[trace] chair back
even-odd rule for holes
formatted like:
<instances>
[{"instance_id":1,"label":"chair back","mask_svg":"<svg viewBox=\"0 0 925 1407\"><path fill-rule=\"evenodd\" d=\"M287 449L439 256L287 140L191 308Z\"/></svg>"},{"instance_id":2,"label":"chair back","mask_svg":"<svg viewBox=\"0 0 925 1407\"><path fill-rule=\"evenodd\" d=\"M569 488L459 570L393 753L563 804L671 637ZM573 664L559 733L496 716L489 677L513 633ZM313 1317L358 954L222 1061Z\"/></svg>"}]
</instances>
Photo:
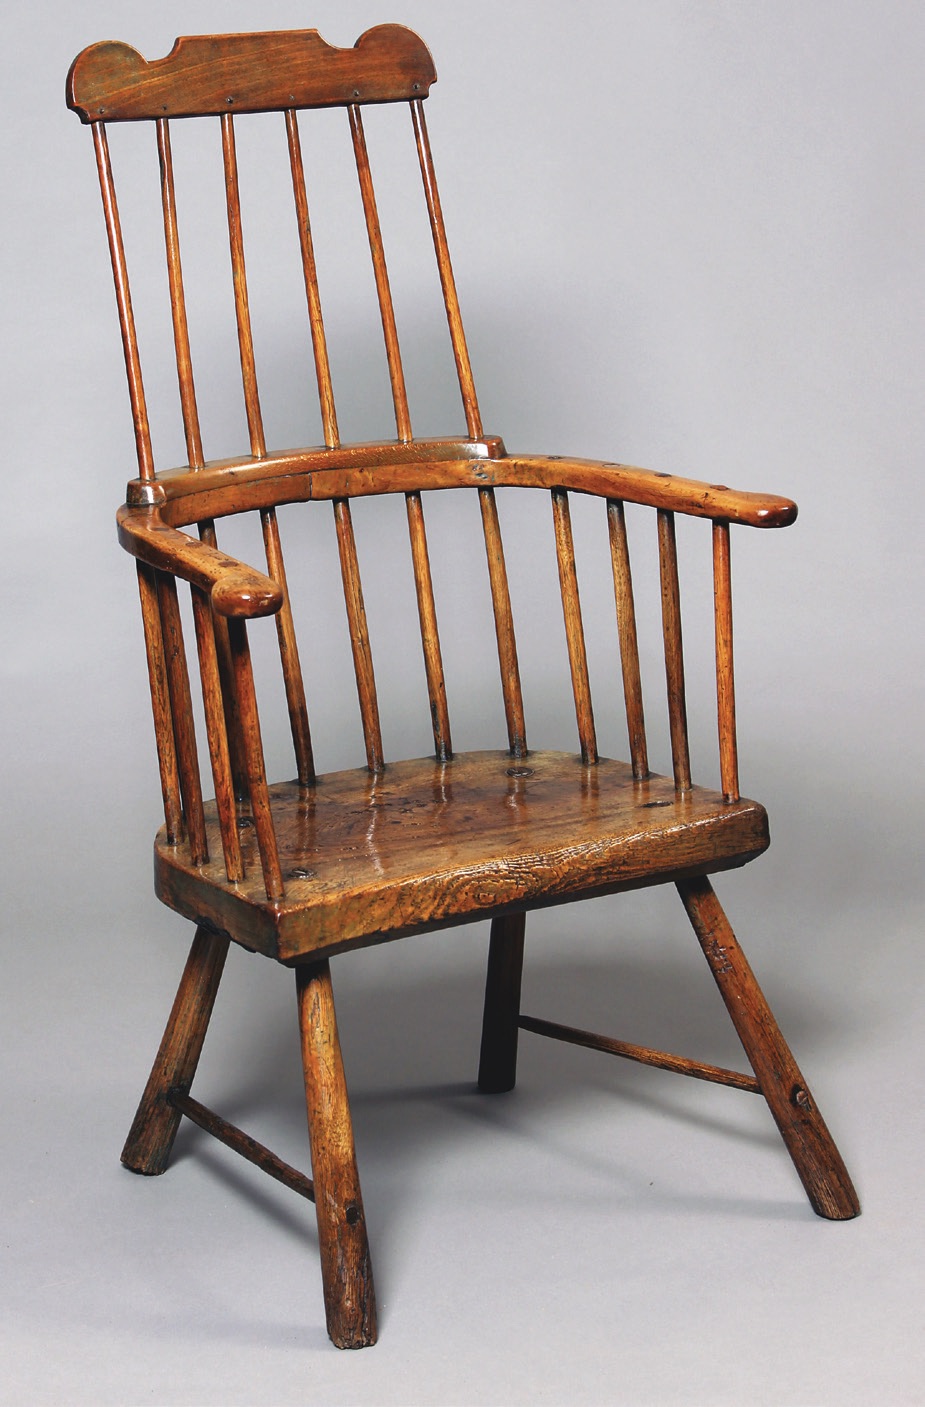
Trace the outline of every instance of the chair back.
<instances>
[{"instance_id":1,"label":"chair back","mask_svg":"<svg viewBox=\"0 0 925 1407\"><path fill-rule=\"evenodd\" d=\"M659 571L672 764L678 792L691 788L674 510L680 482L622 466L507 455L500 440L483 434L423 108L437 73L422 40L400 25L368 30L351 49L333 48L314 31L181 38L164 59L150 62L124 43L97 43L77 57L68 76L67 101L93 132L120 321L138 464L121 520L123 541L137 558L168 835L188 843L195 863L208 852L194 717L174 574L146 558L145 532L195 526L206 548L217 549L215 521L250 509L259 512L270 583L221 598L190 576L208 746L228 877L241 874L239 802L249 800L269 897L282 895L245 620L274 612L298 778L307 787L316 777L311 732L277 515L280 504L311 500L331 501L368 768L376 775L385 765L376 683L350 502L371 494L404 494L434 750L441 763L453 756L449 712L421 490L467 486L478 491L509 753L517 760L527 755L527 738L513 614L495 488L506 485L540 488L551 495L556 560L581 761L593 767L598 754L569 499L572 490L606 499L606 530L615 596L627 733L634 776L644 780L649 766L624 496L658 509ZM306 110L344 108L376 293L395 430L374 443L344 444L341 438L310 214L311 146L302 144ZM288 220L300 262L323 444L291 451L271 446L266 433L252 317L238 158L238 126L262 114L275 124L274 140L285 144L292 194L290 211L261 217ZM429 226L461 402L462 434L441 439L415 437L365 124L394 104L408 104L408 131L420 176L419 207ZM233 458L208 459L193 366L208 365L213 348L195 350L181 255L182 207L174 174L174 134L193 117L215 125L215 162L220 162L247 446ZM180 470L156 464L108 131L111 125L142 122L155 128L170 317L186 462ZM728 541L729 519L785 512L712 485L709 497L692 484L688 511L713 520L718 697L723 791L737 797ZM177 539L178 560L193 561L187 539Z\"/></svg>"}]
</instances>

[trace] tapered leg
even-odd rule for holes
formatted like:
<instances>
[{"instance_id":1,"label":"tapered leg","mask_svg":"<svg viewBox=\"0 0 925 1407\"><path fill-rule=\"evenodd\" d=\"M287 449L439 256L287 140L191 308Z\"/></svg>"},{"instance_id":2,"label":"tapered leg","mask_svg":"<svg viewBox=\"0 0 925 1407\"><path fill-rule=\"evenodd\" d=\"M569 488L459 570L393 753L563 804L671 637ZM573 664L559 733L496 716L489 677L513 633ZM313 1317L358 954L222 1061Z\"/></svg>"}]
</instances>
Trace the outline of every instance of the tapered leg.
<instances>
[{"instance_id":1,"label":"tapered leg","mask_svg":"<svg viewBox=\"0 0 925 1407\"><path fill-rule=\"evenodd\" d=\"M478 1084L480 1091L488 1093L508 1092L515 1086L518 1042L521 987L524 950L525 913L510 915L492 920L485 995Z\"/></svg>"},{"instance_id":2,"label":"tapered leg","mask_svg":"<svg viewBox=\"0 0 925 1407\"><path fill-rule=\"evenodd\" d=\"M173 1087L189 1091L198 1064L229 946L229 940L198 927L159 1050L121 1156L124 1166L149 1176L165 1172L181 1116L167 1101L167 1095Z\"/></svg>"},{"instance_id":3,"label":"tapered leg","mask_svg":"<svg viewBox=\"0 0 925 1407\"><path fill-rule=\"evenodd\" d=\"M761 991L709 881L705 877L680 882L677 888L757 1079L816 1213L830 1219L850 1219L859 1213L860 1205L847 1170Z\"/></svg>"},{"instance_id":4,"label":"tapered leg","mask_svg":"<svg viewBox=\"0 0 925 1407\"><path fill-rule=\"evenodd\" d=\"M336 1020L329 964L325 961L297 968L297 986L310 1145L328 1334L338 1348L358 1348L376 1343L377 1336L376 1304L367 1235L355 1153L353 1133Z\"/></svg>"}]
</instances>

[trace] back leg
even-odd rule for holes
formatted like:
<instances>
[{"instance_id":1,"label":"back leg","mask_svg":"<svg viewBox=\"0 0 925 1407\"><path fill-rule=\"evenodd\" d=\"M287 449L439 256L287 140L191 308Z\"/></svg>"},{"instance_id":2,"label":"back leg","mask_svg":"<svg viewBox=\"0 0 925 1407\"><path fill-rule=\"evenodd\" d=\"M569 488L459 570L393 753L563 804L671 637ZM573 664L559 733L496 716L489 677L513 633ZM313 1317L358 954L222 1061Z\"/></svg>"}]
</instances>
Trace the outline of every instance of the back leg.
<instances>
[{"instance_id":1,"label":"back leg","mask_svg":"<svg viewBox=\"0 0 925 1407\"><path fill-rule=\"evenodd\" d=\"M133 1171L148 1175L156 1175L165 1172L182 1114L168 1102L169 1092L176 1087L187 1093L193 1081L211 1016L229 945L229 938L218 936L200 927L196 932L160 1047L121 1156L122 1163Z\"/></svg>"},{"instance_id":2,"label":"back leg","mask_svg":"<svg viewBox=\"0 0 925 1407\"><path fill-rule=\"evenodd\" d=\"M849 1219L859 1214L860 1204L845 1165L754 976L707 877L678 882L678 890L761 1089L816 1213L828 1219Z\"/></svg>"},{"instance_id":3,"label":"back leg","mask_svg":"<svg viewBox=\"0 0 925 1407\"><path fill-rule=\"evenodd\" d=\"M524 950L525 913L495 918L491 925L489 955L486 982L478 1084L479 1090L486 1093L508 1092L515 1086L519 1027L521 987Z\"/></svg>"}]
</instances>

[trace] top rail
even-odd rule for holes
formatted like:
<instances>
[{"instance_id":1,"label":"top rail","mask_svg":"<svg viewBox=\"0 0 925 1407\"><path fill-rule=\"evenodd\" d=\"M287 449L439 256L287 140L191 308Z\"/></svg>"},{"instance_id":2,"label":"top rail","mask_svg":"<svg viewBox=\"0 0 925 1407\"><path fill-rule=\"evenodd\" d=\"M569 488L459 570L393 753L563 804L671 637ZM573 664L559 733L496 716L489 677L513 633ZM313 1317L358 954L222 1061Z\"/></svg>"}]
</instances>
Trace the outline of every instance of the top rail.
<instances>
[{"instance_id":1,"label":"top rail","mask_svg":"<svg viewBox=\"0 0 925 1407\"><path fill-rule=\"evenodd\" d=\"M314 30L180 37L166 57L150 62L128 44L106 41L89 46L74 61L67 77L66 102L84 122L124 121L402 101L425 98L437 74L426 44L411 29L388 23L366 31L351 49L331 46Z\"/></svg>"}]
</instances>

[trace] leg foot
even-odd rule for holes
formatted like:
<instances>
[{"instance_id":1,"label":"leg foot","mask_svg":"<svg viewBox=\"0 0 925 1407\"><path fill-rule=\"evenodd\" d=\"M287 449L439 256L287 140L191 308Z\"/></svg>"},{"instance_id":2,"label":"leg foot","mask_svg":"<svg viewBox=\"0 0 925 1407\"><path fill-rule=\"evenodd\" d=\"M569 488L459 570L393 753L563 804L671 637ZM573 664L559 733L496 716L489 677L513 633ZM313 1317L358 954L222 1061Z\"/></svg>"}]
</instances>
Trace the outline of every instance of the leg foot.
<instances>
[{"instance_id":1,"label":"leg foot","mask_svg":"<svg viewBox=\"0 0 925 1407\"><path fill-rule=\"evenodd\" d=\"M326 960L296 969L308 1122L328 1334L339 1348L357 1348L374 1344L377 1338L376 1304L367 1235L355 1153L354 1139L339 1041L329 965Z\"/></svg>"},{"instance_id":2,"label":"leg foot","mask_svg":"<svg viewBox=\"0 0 925 1407\"><path fill-rule=\"evenodd\" d=\"M479 1089L486 1093L498 1093L510 1091L515 1086L518 1042L521 987L524 950L525 913L510 915L492 920L485 997L478 1082Z\"/></svg>"},{"instance_id":3,"label":"leg foot","mask_svg":"<svg viewBox=\"0 0 925 1407\"><path fill-rule=\"evenodd\" d=\"M181 1116L167 1101L168 1092L175 1087L188 1091L196 1071L228 950L230 940L199 928L196 933L159 1050L121 1156L122 1163L131 1170L148 1175L162 1174L166 1168Z\"/></svg>"},{"instance_id":4,"label":"leg foot","mask_svg":"<svg viewBox=\"0 0 925 1407\"><path fill-rule=\"evenodd\" d=\"M751 1065L813 1207L819 1215L829 1219L850 1219L858 1214L861 1206L841 1157L761 991L709 881L705 877L678 883L678 890Z\"/></svg>"}]
</instances>

